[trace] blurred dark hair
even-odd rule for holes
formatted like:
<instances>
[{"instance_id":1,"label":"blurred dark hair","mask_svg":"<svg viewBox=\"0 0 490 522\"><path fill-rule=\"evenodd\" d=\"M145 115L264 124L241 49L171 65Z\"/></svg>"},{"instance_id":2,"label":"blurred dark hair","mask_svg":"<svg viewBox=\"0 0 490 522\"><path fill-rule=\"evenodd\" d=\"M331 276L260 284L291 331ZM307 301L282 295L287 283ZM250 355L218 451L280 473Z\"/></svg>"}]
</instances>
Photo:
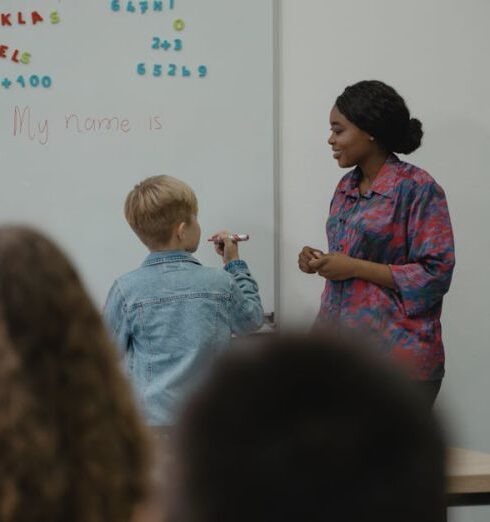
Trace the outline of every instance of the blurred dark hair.
<instances>
[{"instance_id":1,"label":"blurred dark hair","mask_svg":"<svg viewBox=\"0 0 490 522\"><path fill-rule=\"evenodd\" d=\"M410 118L410 114L403 98L391 87L380 81L371 80L369 81L361 81L346 88L336 101L337 108L346 118L358 127L373 136L387 152L397 152L408 154L417 149L420 145L423 134L421 122L417 119Z\"/></svg>"},{"instance_id":2,"label":"blurred dark hair","mask_svg":"<svg viewBox=\"0 0 490 522\"><path fill-rule=\"evenodd\" d=\"M0 521L5 522L125 522L131 520L135 506L144 499L147 488L147 443L146 432L137 414L128 384L120 372L117 357L97 311L86 293L74 268L54 243L36 231L21 227L0 227L0 394L3 406L0 418Z\"/></svg>"},{"instance_id":3,"label":"blurred dark hair","mask_svg":"<svg viewBox=\"0 0 490 522\"><path fill-rule=\"evenodd\" d=\"M394 522L442 522L445 518L444 447L441 433L410 386L379 361L355 349L350 342L334 336L288 336L266 338L257 346L226 353L202 388L187 404L175 435L175 482L169 521L174 522L282 522L304 520L311 522Z\"/></svg>"}]
</instances>

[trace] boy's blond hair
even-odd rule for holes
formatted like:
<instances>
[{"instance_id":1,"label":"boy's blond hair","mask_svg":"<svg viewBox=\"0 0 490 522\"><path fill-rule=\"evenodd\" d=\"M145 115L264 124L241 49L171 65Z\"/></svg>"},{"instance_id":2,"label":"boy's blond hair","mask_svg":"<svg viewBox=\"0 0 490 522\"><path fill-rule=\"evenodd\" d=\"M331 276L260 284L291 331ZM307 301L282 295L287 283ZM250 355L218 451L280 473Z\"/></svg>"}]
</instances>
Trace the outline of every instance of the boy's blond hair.
<instances>
[{"instance_id":1,"label":"boy's blond hair","mask_svg":"<svg viewBox=\"0 0 490 522\"><path fill-rule=\"evenodd\" d=\"M135 186L126 199L124 211L127 222L142 242L150 249L164 245L170 241L174 227L181 222L189 223L192 215L197 215L198 209L197 199L193 190L185 183L171 176L161 175L147 178Z\"/></svg>"}]
</instances>

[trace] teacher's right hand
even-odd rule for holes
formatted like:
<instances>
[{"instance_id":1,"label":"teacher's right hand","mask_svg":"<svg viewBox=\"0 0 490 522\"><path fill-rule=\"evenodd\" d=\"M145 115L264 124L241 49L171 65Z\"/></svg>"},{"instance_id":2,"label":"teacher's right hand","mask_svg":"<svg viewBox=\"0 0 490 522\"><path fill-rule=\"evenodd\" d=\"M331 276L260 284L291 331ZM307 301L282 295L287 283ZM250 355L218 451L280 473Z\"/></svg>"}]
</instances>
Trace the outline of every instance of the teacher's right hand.
<instances>
[{"instance_id":1,"label":"teacher's right hand","mask_svg":"<svg viewBox=\"0 0 490 522\"><path fill-rule=\"evenodd\" d=\"M300 253L298 259L298 263L299 269L305 273L310 274L316 273L316 270L309 266L310 261L318 258L318 254L322 255L324 253L320 250L307 246L305 246Z\"/></svg>"}]
</instances>

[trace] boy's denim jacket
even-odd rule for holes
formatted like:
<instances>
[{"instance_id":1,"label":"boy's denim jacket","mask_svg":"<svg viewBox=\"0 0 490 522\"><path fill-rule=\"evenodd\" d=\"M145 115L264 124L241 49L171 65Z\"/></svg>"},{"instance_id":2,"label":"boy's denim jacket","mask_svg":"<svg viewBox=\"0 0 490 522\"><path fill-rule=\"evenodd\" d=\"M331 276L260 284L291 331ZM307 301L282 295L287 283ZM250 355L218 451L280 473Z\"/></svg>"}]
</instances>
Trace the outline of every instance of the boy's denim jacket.
<instances>
[{"instance_id":1,"label":"boy's denim jacket","mask_svg":"<svg viewBox=\"0 0 490 522\"><path fill-rule=\"evenodd\" d=\"M263 311L256 283L243 260L231 261L222 269L204 267L189 253L182 251L152 252L139 268L118 278L111 288L104 309L105 320L125 358L126 368L141 403L146 420L149 425L170 425L174 423L176 412L183 396L201 378L216 354L229 346L232 334L245 334L257 330L263 323Z\"/></svg>"}]
</instances>

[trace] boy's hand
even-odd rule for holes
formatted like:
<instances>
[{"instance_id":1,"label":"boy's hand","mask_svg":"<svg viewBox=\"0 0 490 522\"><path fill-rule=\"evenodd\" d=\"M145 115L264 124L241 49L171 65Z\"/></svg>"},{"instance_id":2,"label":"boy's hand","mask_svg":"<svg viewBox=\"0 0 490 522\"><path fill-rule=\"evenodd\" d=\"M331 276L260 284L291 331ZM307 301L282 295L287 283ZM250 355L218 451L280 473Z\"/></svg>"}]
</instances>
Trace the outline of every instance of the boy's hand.
<instances>
[{"instance_id":1,"label":"boy's hand","mask_svg":"<svg viewBox=\"0 0 490 522\"><path fill-rule=\"evenodd\" d=\"M215 249L218 254L223 257L223 262L226 264L232 261L239 259L238 248L237 242L229 238L231 232L224 230L219 232L218 232L213 235Z\"/></svg>"},{"instance_id":2,"label":"boy's hand","mask_svg":"<svg viewBox=\"0 0 490 522\"><path fill-rule=\"evenodd\" d=\"M310 262L318 258L318 256L324 254L320 250L308 246L304 246L298 257L298 263L299 269L305 273L311 274L316 272L316 268L315 270L311 265L310 267Z\"/></svg>"}]
</instances>

